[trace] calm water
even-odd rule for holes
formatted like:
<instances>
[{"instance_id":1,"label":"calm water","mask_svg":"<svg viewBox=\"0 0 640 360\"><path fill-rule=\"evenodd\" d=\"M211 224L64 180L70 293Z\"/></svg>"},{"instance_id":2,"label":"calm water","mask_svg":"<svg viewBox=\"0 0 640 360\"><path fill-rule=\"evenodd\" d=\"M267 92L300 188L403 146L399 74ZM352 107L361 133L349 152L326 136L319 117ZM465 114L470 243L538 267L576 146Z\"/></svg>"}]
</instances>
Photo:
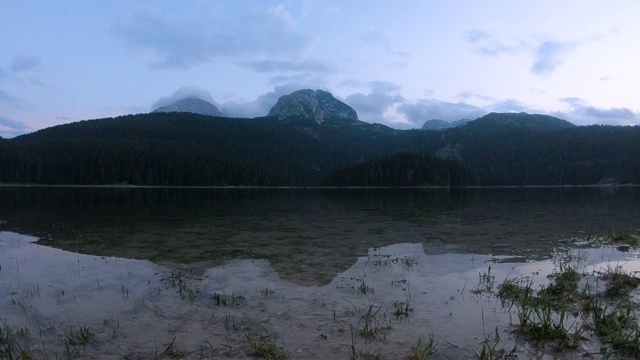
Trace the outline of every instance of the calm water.
<instances>
[{"instance_id":1,"label":"calm water","mask_svg":"<svg viewBox=\"0 0 640 360\"><path fill-rule=\"evenodd\" d=\"M640 188L484 189L455 190L411 189L376 190L254 189L38 188L0 187L0 303L0 318L13 328L30 328L30 345L43 359L63 352L59 338L79 326L90 326L96 334L90 345L79 347L67 357L86 358L130 358L169 357L168 346L186 358L245 358L247 351L243 338L248 332L266 337L285 347L293 358L347 358L354 340L350 330L362 320L362 312L372 306L380 309L378 322L388 327L375 341L355 338L359 351L384 358L401 358L422 334L435 333L441 358L473 357L487 328L499 326L507 342L518 341L509 329L510 318L494 298L478 298L467 293L491 263L497 278L516 275L526 277L553 270L553 258L561 248L571 248L589 236L619 229L640 229ZM583 266L595 269L616 260L635 271L638 254L607 249L589 249L590 259ZM407 319L391 317L394 302L405 299L408 293L415 312ZM214 296L223 296L228 304L215 303ZM364 284L371 288L371 292L357 290ZM536 281L542 283L547 279L541 274Z\"/></svg>"},{"instance_id":2,"label":"calm water","mask_svg":"<svg viewBox=\"0 0 640 360\"><path fill-rule=\"evenodd\" d=\"M331 274L347 269L370 248L402 243L420 243L429 255L448 252L516 256L530 258L548 258L558 244L578 237L624 228L640 228L640 188L534 189L479 189L450 192L446 190L381 190L167 189L16 188L0 188L0 229L38 237L41 244L86 254L149 260L159 263L213 263L233 259L267 259L282 277L298 283L322 284L331 280Z\"/></svg>"}]
</instances>

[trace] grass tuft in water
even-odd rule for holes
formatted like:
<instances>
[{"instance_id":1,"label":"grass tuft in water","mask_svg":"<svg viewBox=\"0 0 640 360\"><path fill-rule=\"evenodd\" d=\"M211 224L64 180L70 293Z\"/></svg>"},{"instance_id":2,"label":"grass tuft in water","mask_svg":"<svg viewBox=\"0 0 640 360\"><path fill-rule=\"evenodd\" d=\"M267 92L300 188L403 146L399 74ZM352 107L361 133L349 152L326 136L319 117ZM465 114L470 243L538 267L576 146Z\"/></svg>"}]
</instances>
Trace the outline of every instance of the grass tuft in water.
<instances>
[{"instance_id":1,"label":"grass tuft in water","mask_svg":"<svg viewBox=\"0 0 640 360\"><path fill-rule=\"evenodd\" d=\"M577 326L575 322L572 326L567 326L568 314L564 308L557 313L550 304L532 304L528 305L521 305L518 312L519 324L519 332L524 336L536 343L555 342L558 351L570 348L577 348L582 337L583 330L581 326ZM575 327L573 334L569 331L571 327Z\"/></svg>"},{"instance_id":2,"label":"grass tuft in water","mask_svg":"<svg viewBox=\"0 0 640 360\"><path fill-rule=\"evenodd\" d=\"M602 307L598 306L593 312L593 320L596 334L611 344L611 350L608 351L609 355L613 354L617 354L623 357L631 357L636 358L640 357L640 330L637 325L635 312L630 304L626 304L623 308L616 308L610 311L606 306Z\"/></svg>"},{"instance_id":3,"label":"grass tuft in water","mask_svg":"<svg viewBox=\"0 0 640 360\"><path fill-rule=\"evenodd\" d=\"M591 236L591 235L587 237L587 241L597 246L610 245L620 245L625 246L631 248L636 248L640 247L640 235L636 233L629 229L617 229L603 235L603 234Z\"/></svg>"},{"instance_id":4,"label":"grass tuft in water","mask_svg":"<svg viewBox=\"0 0 640 360\"><path fill-rule=\"evenodd\" d=\"M515 277L505 278L502 284L499 285L499 290L497 296L499 297L503 304L507 303L511 304L516 303L520 303L525 302L532 298L534 290L532 288L532 284L531 282L524 284L522 280Z\"/></svg>"},{"instance_id":5,"label":"grass tuft in water","mask_svg":"<svg viewBox=\"0 0 640 360\"><path fill-rule=\"evenodd\" d=\"M617 267L610 268L603 274L602 278L606 283L605 295L608 297L625 297L629 295L632 290L640 286L640 278L624 272L621 266L615 266Z\"/></svg>"},{"instance_id":6,"label":"grass tuft in water","mask_svg":"<svg viewBox=\"0 0 640 360\"><path fill-rule=\"evenodd\" d=\"M613 244L621 244L628 245L635 248L640 246L640 236L634 234L628 229L622 229L618 230L615 230L608 234L608 240Z\"/></svg>"},{"instance_id":7,"label":"grass tuft in water","mask_svg":"<svg viewBox=\"0 0 640 360\"><path fill-rule=\"evenodd\" d=\"M476 289L470 291L475 294L489 293L493 292L495 284L495 276L491 272L491 267L490 265L485 273L479 273L479 281Z\"/></svg>"},{"instance_id":8,"label":"grass tuft in water","mask_svg":"<svg viewBox=\"0 0 640 360\"><path fill-rule=\"evenodd\" d=\"M215 292L212 298L216 306L226 306L227 304L227 302L226 297Z\"/></svg>"},{"instance_id":9,"label":"grass tuft in water","mask_svg":"<svg viewBox=\"0 0 640 360\"><path fill-rule=\"evenodd\" d=\"M259 337L247 334L245 334L245 340L249 348L251 354L259 358L270 360L282 360L288 358L288 354L284 349L284 347L279 347L274 343L265 339L260 339Z\"/></svg>"},{"instance_id":10,"label":"grass tuft in water","mask_svg":"<svg viewBox=\"0 0 640 360\"><path fill-rule=\"evenodd\" d=\"M404 316L408 317L411 312L413 312L413 308L412 305L413 301L411 293L410 288L404 291L405 297L405 301L402 302L398 300L394 303L395 310L394 313L396 317L400 317Z\"/></svg>"},{"instance_id":11,"label":"grass tuft in water","mask_svg":"<svg viewBox=\"0 0 640 360\"><path fill-rule=\"evenodd\" d=\"M435 352L435 346L436 348L435 340L433 334L429 334L429 336L426 341L421 337L419 339L415 347L411 349L411 351L405 358L405 360L428 360Z\"/></svg>"},{"instance_id":12,"label":"grass tuft in water","mask_svg":"<svg viewBox=\"0 0 640 360\"><path fill-rule=\"evenodd\" d=\"M27 344L30 338L28 329L22 328L16 332L5 324L6 325L0 326L0 359L14 360L15 359L32 359L32 354ZM24 341L21 343L21 339Z\"/></svg>"},{"instance_id":13,"label":"grass tuft in water","mask_svg":"<svg viewBox=\"0 0 640 360\"><path fill-rule=\"evenodd\" d=\"M95 337L95 333L87 326L79 326L76 330L72 329L67 336L68 341L70 345L76 345L85 346Z\"/></svg>"},{"instance_id":14,"label":"grass tuft in water","mask_svg":"<svg viewBox=\"0 0 640 360\"><path fill-rule=\"evenodd\" d=\"M511 359L516 358L514 355L517 349L517 343L514 348L508 351L504 348L504 344L501 340L500 334L498 328L496 327L493 333L487 334L482 342L482 347L480 352L475 352L479 360L496 360Z\"/></svg>"},{"instance_id":15,"label":"grass tuft in water","mask_svg":"<svg viewBox=\"0 0 640 360\"><path fill-rule=\"evenodd\" d=\"M200 293L200 290L190 285L183 277L181 271L172 271L169 276L161 280L168 286L172 287L178 293L182 300L187 299L193 304Z\"/></svg>"},{"instance_id":16,"label":"grass tuft in water","mask_svg":"<svg viewBox=\"0 0 640 360\"><path fill-rule=\"evenodd\" d=\"M543 288L537 293L541 301L552 304L560 305L560 306L575 302L579 295L578 288L578 283L581 277L575 268L564 268L559 274L555 275L555 280Z\"/></svg>"}]
</instances>

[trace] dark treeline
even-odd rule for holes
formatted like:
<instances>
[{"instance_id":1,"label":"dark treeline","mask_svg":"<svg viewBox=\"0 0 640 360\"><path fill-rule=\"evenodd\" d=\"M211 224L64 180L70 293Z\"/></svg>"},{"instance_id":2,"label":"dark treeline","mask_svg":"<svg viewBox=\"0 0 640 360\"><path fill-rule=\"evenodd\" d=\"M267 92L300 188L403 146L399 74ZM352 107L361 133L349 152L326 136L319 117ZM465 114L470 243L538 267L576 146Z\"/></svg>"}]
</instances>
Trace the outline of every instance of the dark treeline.
<instances>
[{"instance_id":1,"label":"dark treeline","mask_svg":"<svg viewBox=\"0 0 640 360\"><path fill-rule=\"evenodd\" d=\"M554 117L523 114L491 114L460 127L442 131L398 130L376 124L342 122L338 119L326 119L322 124L302 119L279 120L275 118L238 119L209 117L190 113L153 113L79 122L57 126L14 138L0 140L0 182L11 183L78 184L112 184L204 186L215 185L316 186L331 173L327 184L340 185L422 184L443 185L469 184L484 185L580 185L606 182L640 183L640 127L587 126L577 127ZM418 155L388 157L400 153L429 154L423 158ZM433 158L453 160L459 165L447 162L445 166ZM355 171L362 171L362 176L346 176Z\"/></svg>"},{"instance_id":2,"label":"dark treeline","mask_svg":"<svg viewBox=\"0 0 640 360\"><path fill-rule=\"evenodd\" d=\"M416 153L402 153L389 156L380 160L370 161L331 172L322 182L322 186L455 186L474 185L472 175L456 161L439 159L429 155Z\"/></svg>"},{"instance_id":3,"label":"dark treeline","mask_svg":"<svg viewBox=\"0 0 640 360\"><path fill-rule=\"evenodd\" d=\"M0 182L60 184L112 184L125 182L137 185L292 185L304 186L317 185L329 171L368 159L407 149L410 136L392 137L397 131L384 126L367 124L343 126L339 121L329 119L320 125L314 121L300 120L282 121L272 118L239 119L210 117L189 113L154 113L80 122L57 126L8 140L0 152ZM414 136L414 148L425 150L436 145ZM378 145L370 141L376 138L380 139Z\"/></svg>"},{"instance_id":4,"label":"dark treeline","mask_svg":"<svg viewBox=\"0 0 640 360\"><path fill-rule=\"evenodd\" d=\"M121 142L99 144L79 140L65 146L57 146L58 144L43 144L41 148L33 149L21 149L25 152L0 154L0 180L10 183L60 184L119 184L123 183L141 185L178 186L253 185L279 185L276 179L271 179L266 172L262 171L255 166L241 165L227 161L223 161L211 156L184 153L173 149Z\"/></svg>"},{"instance_id":5,"label":"dark treeline","mask_svg":"<svg viewBox=\"0 0 640 360\"><path fill-rule=\"evenodd\" d=\"M612 182L623 184L630 183L640 183L640 127L588 126L555 129L497 128L479 127L477 125L451 130L447 136L458 150L463 164L476 174L478 183L485 185L585 185Z\"/></svg>"}]
</instances>

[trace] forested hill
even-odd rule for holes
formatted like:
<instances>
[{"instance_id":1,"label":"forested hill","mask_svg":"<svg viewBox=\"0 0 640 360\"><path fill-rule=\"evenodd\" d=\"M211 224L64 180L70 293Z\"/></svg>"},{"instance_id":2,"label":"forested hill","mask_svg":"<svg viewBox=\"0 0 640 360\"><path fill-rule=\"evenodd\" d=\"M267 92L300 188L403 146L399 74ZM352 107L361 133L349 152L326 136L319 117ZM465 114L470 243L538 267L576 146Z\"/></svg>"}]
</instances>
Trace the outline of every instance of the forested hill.
<instances>
[{"instance_id":1,"label":"forested hill","mask_svg":"<svg viewBox=\"0 0 640 360\"><path fill-rule=\"evenodd\" d=\"M490 132L488 133L512 130L521 131L543 132L576 127L575 125L567 121L548 115L522 113L491 113L475 120L467 123L464 126L467 131Z\"/></svg>"},{"instance_id":2,"label":"forested hill","mask_svg":"<svg viewBox=\"0 0 640 360\"><path fill-rule=\"evenodd\" d=\"M57 126L11 139L0 140L0 183L88 184L188 185L193 186L222 185L273 185L316 186L333 171L400 153L424 154L459 163L476 185L556 185L595 184L603 182L640 183L640 127L622 127L600 126L578 127L557 118L524 114L491 114L461 126L440 131L396 130L382 125L345 121L339 118L327 118L320 124L312 119L267 117L251 119L212 117L188 113L154 113L86 121Z\"/></svg>"},{"instance_id":3,"label":"forested hill","mask_svg":"<svg viewBox=\"0 0 640 360\"><path fill-rule=\"evenodd\" d=\"M9 140L4 154L0 154L0 181L28 183L89 184L110 184L123 183L149 185L295 185L300 186L317 185L329 171L368 159L408 149L406 141L412 142L422 152L434 152L435 143L422 141L424 136L394 136L399 132L384 126L358 122L344 127L340 119L325 119L322 126L313 120L299 119L280 120L273 117L249 119L218 118L188 113L154 113L80 122L57 126ZM247 175L229 178L228 173ZM212 166L220 168L211 173ZM224 176L216 176L220 171ZM211 174L205 178L203 173Z\"/></svg>"},{"instance_id":4,"label":"forested hill","mask_svg":"<svg viewBox=\"0 0 640 360\"><path fill-rule=\"evenodd\" d=\"M412 153L400 153L385 157L379 160L373 160L344 168L331 172L322 182L322 186L399 187L438 186L461 186L474 185L475 181L472 174L457 161L441 159L426 154Z\"/></svg>"}]
</instances>

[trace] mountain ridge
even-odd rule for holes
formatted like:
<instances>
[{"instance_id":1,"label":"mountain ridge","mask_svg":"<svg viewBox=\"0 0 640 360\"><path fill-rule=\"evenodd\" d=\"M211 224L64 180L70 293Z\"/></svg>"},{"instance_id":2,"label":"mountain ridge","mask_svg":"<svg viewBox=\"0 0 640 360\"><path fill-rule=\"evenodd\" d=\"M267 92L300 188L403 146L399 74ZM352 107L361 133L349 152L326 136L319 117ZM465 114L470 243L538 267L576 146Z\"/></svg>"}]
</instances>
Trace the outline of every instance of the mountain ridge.
<instances>
[{"instance_id":1,"label":"mountain ridge","mask_svg":"<svg viewBox=\"0 0 640 360\"><path fill-rule=\"evenodd\" d=\"M449 122L439 119L433 119L429 120L426 120L424 124L422 125L421 130L443 130L465 125L467 123L474 120L468 119L462 119L451 122Z\"/></svg>"},{"instance_id":2,"label":"mountain ridge","mask_svg":"<svg viewBox=\"0 0 640 360\"><path fill-rule=\"evenodd\" d=\"M82 184L109 184L124 183L142 185L181 186L242 185L265 186L317 186L333 171L400 153L426 154L459 163L469 175L468 182L458 184L493 186L556 185L580 185L601 183L603 179L614 179L612 183L640 183L640 127L576 126L557 118L534 114L492 113L462 126L440 131L398 130L383 125L326 117L320 124L312 117L290 117L285 122L275 115L250 119L218 117L179 112L157 112L153 113L83 121L56 126L10 139L2 139L0 149L0 181L7 183ZM399 162L397 169L393 165L385 166L386 171L407 172L402 167L410 162Z\"/></svg>"},{"instance_id":3,"label":"mountain ridge","mask_svg":"<svg viewBox=\"0 0 640 360\"><path fill-rule=\"evenodd\" d=\"M468 128L487 127L496 129L501 128L509 128L535 130L556 130L576 127L577 126L567 121L553 116L540 114L530 114L525 112L515 113L501 113L493 112L468 122L464 126Z\"/></svg>"}]
</instances>

